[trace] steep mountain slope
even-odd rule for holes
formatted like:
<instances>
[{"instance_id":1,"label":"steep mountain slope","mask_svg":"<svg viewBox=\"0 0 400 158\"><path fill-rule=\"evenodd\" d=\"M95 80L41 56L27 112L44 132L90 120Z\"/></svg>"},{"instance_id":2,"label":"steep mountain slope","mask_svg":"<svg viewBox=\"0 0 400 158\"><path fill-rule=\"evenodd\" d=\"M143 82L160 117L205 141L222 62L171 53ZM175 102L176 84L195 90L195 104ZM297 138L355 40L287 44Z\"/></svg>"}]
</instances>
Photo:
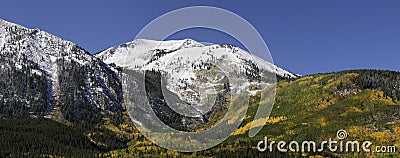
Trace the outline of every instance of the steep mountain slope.
<instances>
[{"instance_id":1,"label":"steep mountain slope","mask_svg":"<svg viewBox=\"0 0 400 158\"><path fill-rule=\"evenodd\" d=\"M29 29L0 19L0 76L2 79L0 83L0 118L29 117L49 117L76 122L84 121L88 123L98 123L102 121L102 117L111 117L115 114L119 115L123 109L121 105L122 100L121 83L117 74L108 66L72 42L67 41L40 30L36 29Z\"/></svg>"}]
</instances>

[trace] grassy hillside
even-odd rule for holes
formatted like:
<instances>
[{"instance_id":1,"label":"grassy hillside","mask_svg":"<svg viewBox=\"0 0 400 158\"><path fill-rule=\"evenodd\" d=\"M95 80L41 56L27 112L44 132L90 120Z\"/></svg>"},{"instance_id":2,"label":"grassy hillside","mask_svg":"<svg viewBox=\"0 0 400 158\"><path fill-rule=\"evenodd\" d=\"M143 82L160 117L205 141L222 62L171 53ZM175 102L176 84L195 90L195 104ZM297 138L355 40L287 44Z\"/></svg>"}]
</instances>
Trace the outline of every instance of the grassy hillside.
<instances>
[{"instance_id":1,"label":"grassy hillside","mask_svg":"<svg viewBox=\"0 0 400 158\"><path fill-rule=\"evenodd\" d=\"M300 142L307 140L313 140L317 143L330 138L337 140L336 136L336 132L341 129L347 130L348 136L346 140L370 141L373 143L372 147L379 145L393 145L400 149L400 110L398 98L400 73L388 71L359 70L357 71L345 71L343 72L305 76L299 79L290 81L284 80L277 83L277 92L275 104L271 115L266 124L259 134L252 138L248 138L248 130L258 108L258 102L253 103L248 110L247 114L241 126L235 133L235 134L218 146L205 151L190 153L180 153L173 151L162 149L145 140L141 141L135 140L129 143L128 148L110 152L108 156L125 156L129 155L144 156L152 156L161 155L165 156L202 157L216 156L220 157L245 155L263 157L323 156L336 157L351 157L355 156L368 157L372 156L381 157L400 157L398 150L394 153L366 153L362 152L350 153L330 152L326 149L324 152L310 153L281 153L276 151L260 153L256 148L258 141L263 140L266 135L270 141L284 141L289 142L293 140ZM259 97L260 93L253 97Z\"/></svg>"},{"instance_id":2,"label":"grassy hillside","mask_svg":"<svg viewBox=\"0 0 400 158\"><path fill-rule=\"evenodd\" d=\"M398 101L395 95L397 91L394 87L389 91L386 87L398 85L399 80L394 80L390 81L392 77L397 78L400 74L386 71L346 71L344 72L306 76L294 81L282 81L278 83L277 88L276 102L270 118L268 122L261 132L255 137L250 139L262 140L265 135L272 140L279 141L281 140L289 142L292 140L300 141L311 140L318 142L332 138L336 138L336 132L341 129L347 130L348 136L346 140L356 140L360 141L369 140L375 145L395 145L398 149L400 146L400 111ZM322 152L323 153L310 153L301 155L346 156L350 157L361 155L365 156L370 155L365 153L350 153L346 154ZM247 133L242 134L232 137L231 140L240 139L244 138ZM392 154L375 154L384 157L394 155L399 156L399 152ZM254 106L249 111L251 117L257 108ZM250 117L244 121L249 122L254 118ZM370 80L374 76L377 78Z\"/></svg>"}]
</instances>

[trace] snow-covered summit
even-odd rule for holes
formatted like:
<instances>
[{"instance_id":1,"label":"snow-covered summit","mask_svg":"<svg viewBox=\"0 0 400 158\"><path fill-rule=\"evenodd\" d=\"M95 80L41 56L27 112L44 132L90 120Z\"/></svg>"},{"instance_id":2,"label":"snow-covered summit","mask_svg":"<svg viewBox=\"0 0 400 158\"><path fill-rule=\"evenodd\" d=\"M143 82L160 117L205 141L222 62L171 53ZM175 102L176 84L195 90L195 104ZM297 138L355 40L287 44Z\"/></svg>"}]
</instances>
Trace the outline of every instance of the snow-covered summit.
<instances>
[{"instance_id":1,"label":"snow-covered summit","mask_svg":"<svg viewBox=\"0 0 400 158\"><path fill-rule=\"evenodd\" d=\"M256 65L260 70L274 73L281 77L290 78L295 78L298 76L289 72L244 50L232 45L222 44L204 45L194 40L190 39L165 41L159 41L143 39L138 39L131 42L107 49L95 55L97 57L108 64L114 64L120 67L136 70L143 69L158 69L168 62L185 63L190 63L190 64L203 61L209 61L224 58L227 56L231 56L233 60L232 64L247 65L252 63ZM173 61L178 60L180 61Z\"/></svg>"},{"instance_id":2,"label":"snow-covered summit","mask_svg":"<svg viewBox=\"0 0 400 158\"><path fill-rule=\"evenodd\" d=\"M55 113L64 115L59 117L63 117L71 121L82 119L88 121L100 121L97 119L93 119L85 118L100 113L114 112L121 110L122 93L119 88L120 84L117 74L107 65L74 43L60 38L44 31L37 29L30 29L4 20L0 20L0 77L3 79L0 81L1 89L0 100L4 101L2 105L4 109L14 109L11 111L21 111L23 116L42 116L51 117ZM2 115L5 113L0 112L0 118L14 116ZM79 113L75 113L81 109L92 110Z\"/></svg>"},{"instance_id":3,"label":"snow-covered summit","mask_svg":"<svg viewBox=\"0 0 400 158\"><path fill-rule=\"evenodd\" d=\"M51 74L56 73L57 66L56 65L56 60L63 56L68 56L67 60L72 60L81 64L89 64L94 58L87 52L72 42L65 40L46 32L39 29L29 29L17 24L12 23L4 20L0 20L0 47L3 53L11 51L18 51L18 57L22 56L22 54L39 65L41 69L46 71Z\"/></svg>"}]
</instances>

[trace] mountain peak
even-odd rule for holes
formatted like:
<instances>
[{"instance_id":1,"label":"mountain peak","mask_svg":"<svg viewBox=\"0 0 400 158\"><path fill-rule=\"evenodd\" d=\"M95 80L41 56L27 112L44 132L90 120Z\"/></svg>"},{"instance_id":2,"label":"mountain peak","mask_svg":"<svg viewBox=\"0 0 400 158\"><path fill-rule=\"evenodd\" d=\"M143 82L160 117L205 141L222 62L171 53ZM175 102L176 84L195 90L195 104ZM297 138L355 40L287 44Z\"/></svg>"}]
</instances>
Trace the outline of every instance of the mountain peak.
<instances>
[{"instance_id":1,"label":"mountain peak","mask_svg":"<svg viewBox=\"0 0 400 158\"><path fill-rule=\"evenodd\" d=\"M107 64L114 64L121 67L133 69L139 69L143 68L148 69L158 69L155 65L159 65L168 61L174 57L184 58L186 60L200 60L198 61L175 61L178 62L199 62L209 60L207 59L218 57L222 59L225 55L230 56L234 55L236 59L231 62L241 62L236 64L251 63L256 65L261 69L275 73L279 76L284 77L294 78L298 75L293 74L274 65L235 46L227 44L221 44L205 45L192 39L187 38L187 39L178 40L160 41L145 39L139 39L114 47L112 47L95 55Z\"/></svg>"},{"instance_id":2,"label":"mountain peak","mask_svg":"<svg viewBox=\"0 0 400 158\"><path fill-rule=\"evenodd\" d=\"M75 120L86 117L85 114L79 116L73 112L76 109L70 108L78 104L94 111L107 111L104 109L112 109L109 111L116 111L121 110L122 93L119 93L117 75L108 66L94 57L86 51L72 42L64 40L47 32L36 29L31 29L0 19L0 64L2 71L0 71L1 78L7 78L0 83L5 89L0 89L4 93L0 94L0 100L4 97L2 105L4 109L21 109L19 114L25 116L41 116L52 117L54 113L61 109L63 113L63 117L69 120ZM0 118L14 117L16 114L6 114L0 111ZM71 100L78 101L74 104L66 100ZM104 100L96 98L100 96L108 99ZM64 99L69 96L75 97L71 99ZM93 119L94 123L100 119ZM82 94L78 97L77 93Z\"/></svg>"}]
</instances>

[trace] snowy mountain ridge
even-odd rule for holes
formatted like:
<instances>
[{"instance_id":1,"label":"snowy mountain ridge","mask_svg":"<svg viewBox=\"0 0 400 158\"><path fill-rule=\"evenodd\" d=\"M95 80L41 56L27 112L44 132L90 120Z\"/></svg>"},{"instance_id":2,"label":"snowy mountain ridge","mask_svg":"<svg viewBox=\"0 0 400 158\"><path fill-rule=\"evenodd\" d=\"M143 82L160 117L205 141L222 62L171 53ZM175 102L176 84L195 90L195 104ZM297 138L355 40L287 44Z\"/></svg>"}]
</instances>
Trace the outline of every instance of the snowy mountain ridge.
<instances>
[{"instance_id":1,"label":"snowy mountain ridge","mask_svg":"<svg viewBox=\"0 0 400 158\"><path fill-rule=\"evenodd\" d=\"M70 121L84 120L91 119L87 122L98 122L101 115L97 116L93 116L103 112L106 115L117 112L122 110L122 93L120 89L121 84L118 77L110 67L74 43L60 38L38 29L29 29L19 25L2 20L0 20L0 77L4 79L0 83L2 92L0 95L0 118L6 118L18 116L25 117L38 117L42 116L49 117L64 118ZM78 111L83 109L87 111Z\"/></svg>"},{"instance_id":2,"label":"snowy mountain ridge","mask_svg":"<svg viewBox=\"0 0 400 158\"><path fill-rule=\"evenodd\" d=\"M82 64L89 64L93 58L90 54L81 48L78 47L75 43L65 40L46 32L39 29L28 29L20 25L16 24L0 19L0 48L5 49L6 45L6 41L13 40L11 39L15 38L22 41L17 45L22 48L28 57L32 60L37 62L43 69L47 70L51 70L50 66L55 63L55 60L60 53L61 52L68 50L76 49L79 53L72 54L69 59L73 60ZM50 61L40 61L40 59L44 55L47 57L53 59ZM22 39L25 36L21 35L24 34L28 35L31 37ZM9 32L9 36L5 35ZM46 46L50 45L51 47Z\"/></svg>"}]
</instances>

